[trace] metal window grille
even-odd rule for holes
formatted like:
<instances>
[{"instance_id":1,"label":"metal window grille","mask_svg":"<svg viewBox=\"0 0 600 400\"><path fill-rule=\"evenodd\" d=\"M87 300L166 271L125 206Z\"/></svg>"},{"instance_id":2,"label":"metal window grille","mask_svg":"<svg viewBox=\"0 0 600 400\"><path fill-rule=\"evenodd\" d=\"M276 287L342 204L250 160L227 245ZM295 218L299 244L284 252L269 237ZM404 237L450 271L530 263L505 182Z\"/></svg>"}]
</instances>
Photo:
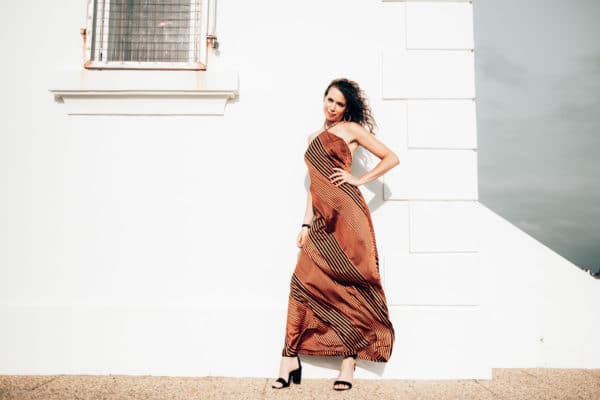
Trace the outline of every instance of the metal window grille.
<instances>
[{"instance_id":1,"label":"metal window grille","mask_svg":"<svg viewBox=\"0 0 600 400\"><path fill-rule=\"evenodd\" d=\"M91 68L194 69L206 69L206 64L207 0L91 0L88 12L89 37L86 45L88 54L85 68Z\"/></svg>"}]
</instances>

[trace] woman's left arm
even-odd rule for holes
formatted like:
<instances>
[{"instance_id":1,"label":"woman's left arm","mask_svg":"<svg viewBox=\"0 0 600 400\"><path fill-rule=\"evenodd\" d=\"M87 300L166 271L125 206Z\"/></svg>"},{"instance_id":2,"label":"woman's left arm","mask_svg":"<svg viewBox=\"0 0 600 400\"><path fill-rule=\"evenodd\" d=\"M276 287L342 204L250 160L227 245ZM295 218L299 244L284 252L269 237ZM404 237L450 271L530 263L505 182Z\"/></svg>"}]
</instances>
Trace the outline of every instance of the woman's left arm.
<instances>
[{"instance_id":1,"label":"woman's left arm","mask_svg":"<svg viewBox=\"0 0 600 400\"><path fill-rule=\"evenodd\" d=\"M356 186L363 185L376 179L400 163L399 159L395 153L362 126L354 123L349 127L355 140L364 147L379 158L380 162L373 168L360 177L355 177L339 168L334 168L338 171L332 175L335 179L331 181L338 186L343 183L347 182Z\"/></svg>"}]
</instances>

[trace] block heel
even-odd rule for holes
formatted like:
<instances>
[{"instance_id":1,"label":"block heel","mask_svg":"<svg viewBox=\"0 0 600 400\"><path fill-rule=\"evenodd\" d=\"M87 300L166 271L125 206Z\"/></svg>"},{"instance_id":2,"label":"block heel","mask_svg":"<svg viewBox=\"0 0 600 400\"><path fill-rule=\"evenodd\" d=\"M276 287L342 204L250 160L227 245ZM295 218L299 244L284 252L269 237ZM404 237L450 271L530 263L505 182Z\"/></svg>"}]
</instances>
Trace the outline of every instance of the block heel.
<instances>
[{"instance_id":1,"label":"block heel","mask_svg":"<svg viewBox=\"0 0 600 400\"><path fill-rule=\"evenodd\" d=\"M300 384L301 382L301 367L291 372L291 376L294 384Z\"/></svg>"}]
</instances>

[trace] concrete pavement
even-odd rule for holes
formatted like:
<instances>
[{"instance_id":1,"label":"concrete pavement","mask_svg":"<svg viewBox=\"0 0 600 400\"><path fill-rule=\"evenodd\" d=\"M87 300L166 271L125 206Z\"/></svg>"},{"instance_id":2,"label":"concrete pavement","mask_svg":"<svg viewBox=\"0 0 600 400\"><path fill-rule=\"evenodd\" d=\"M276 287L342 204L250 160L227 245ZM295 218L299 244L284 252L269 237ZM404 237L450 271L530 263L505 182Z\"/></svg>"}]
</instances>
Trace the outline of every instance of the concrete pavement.
<instances>
[{"instance_id":1,"label":"concrete pavement","mask_svg":"<svg viewBox=\"0 0 600 400\"><path fill-rule=\"evenodd\" d=\"M333 379L303 379L301 384L277 391L269 386L274 379L260 378L180 377L101 375L16 376L0 375L0 400L103 399L187 399L237 399L375 399L379 400L396 399L571 399L600 400L600 370L572 369L493 369L493 380L373 380L355 379L353 389L345 392L336 392L331 389Z\"/></svg>"}]
</instances>

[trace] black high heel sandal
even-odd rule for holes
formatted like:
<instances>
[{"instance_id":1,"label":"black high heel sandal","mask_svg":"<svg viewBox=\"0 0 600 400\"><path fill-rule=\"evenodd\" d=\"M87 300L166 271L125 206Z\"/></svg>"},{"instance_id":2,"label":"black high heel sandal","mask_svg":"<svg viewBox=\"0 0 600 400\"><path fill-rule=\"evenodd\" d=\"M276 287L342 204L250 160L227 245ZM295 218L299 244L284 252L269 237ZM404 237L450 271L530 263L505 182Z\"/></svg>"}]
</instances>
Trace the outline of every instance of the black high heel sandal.
<instances>
[{"instance_id":1,"label":"black high heel sandal","mask_svg":"<svg viewBox=\"0 0 600 400\"><path fill-rule=\"evenodd\" d=\"M272 385L272 388L279 389L289 387L291 382L295 384L300 384L301 382L301 375L302 367L299 356L297 354L296 358L298 359L298 363L299 367L289 372L288 378L287 382L284 378L280 377L275 381L279 382L283 385L282 386L278 386Z\"/></svg>"},{"instance_id":2,"label":"black high heel sandal","mask_svg":"<svg viewBox=\"0 0 600 400\"><path fill-rule=\"evenodd\" d=\"M333 384L333 389L339 391L348 390L352 388L352 383L347 381L341 380L336 380ZM357 358L357 354L354 354L343 358L345 359L350 357L356 360ZM339 384L341 384L346 386L347 387L338 388L334 387ZM354 371L356 368L356 362L354 365Z\"/></svg>"}]
</instances>

